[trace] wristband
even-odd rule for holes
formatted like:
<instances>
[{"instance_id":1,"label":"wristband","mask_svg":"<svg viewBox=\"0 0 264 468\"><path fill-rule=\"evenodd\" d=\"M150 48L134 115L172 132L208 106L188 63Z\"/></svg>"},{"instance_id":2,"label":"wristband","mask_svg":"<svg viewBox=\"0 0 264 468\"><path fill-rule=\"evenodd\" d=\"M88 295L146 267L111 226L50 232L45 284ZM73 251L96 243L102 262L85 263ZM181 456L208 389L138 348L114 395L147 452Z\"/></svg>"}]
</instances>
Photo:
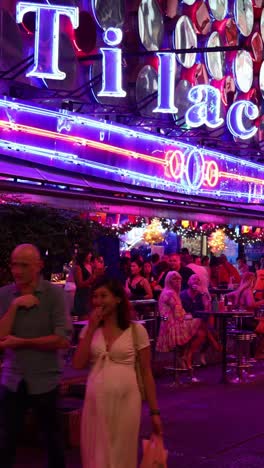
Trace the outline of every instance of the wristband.
<instances>
[{"instance_id":1,"label":"wristband","mask_svg":"<svg viewBox=\"0 0 264 468\"><path fill-rule=\"evenodd\" d=\"M150 415L152 416L156 415L160 415L160 410L158 409L150 409Z\"/></svg>"}]
</instances>

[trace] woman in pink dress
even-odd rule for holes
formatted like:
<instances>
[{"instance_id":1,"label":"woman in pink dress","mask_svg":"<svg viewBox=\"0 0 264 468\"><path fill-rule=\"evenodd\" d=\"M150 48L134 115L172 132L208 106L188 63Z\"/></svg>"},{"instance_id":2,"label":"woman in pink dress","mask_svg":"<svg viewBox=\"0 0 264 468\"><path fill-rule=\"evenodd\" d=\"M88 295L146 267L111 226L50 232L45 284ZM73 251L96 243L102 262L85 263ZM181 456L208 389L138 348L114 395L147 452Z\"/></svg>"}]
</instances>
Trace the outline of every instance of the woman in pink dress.
<instances>
[{"instance_id":1,"label":"woman in pink dress","mask_svg":"<svg viewBox=\"0 0 264 468\"><path fill-rule=\"evenodd\" d=\"M165 281L165 286L159 298L159 310L160 316L166 319L161 322L157 344L157 350L161 352L167 352L171 351L177 346L185 346L183 360L188 368L192 368L192 358L194 354L205 340L206 336L206 331L200 319L194 318L189 314L186 313L182 306L181 300L179 295L181 290L181 283L182 279L180 274L175 271L170 271L167 275Z\"/></svg>"},{"instance_id":2,"label":"woman in pink dress","mask_svg":"<svg viewBox=\"0 0 264 468\"><path fill-rule=\"evenodd\" d=\"M98 280L94 286L92 295L93 309L88 324L82 331L80 341L73 360L74 367L80 369L85 367L91 360L92 368L88 377L81 426L81 451L83 468L137 468L137 449L141 410L141 399L135 369L135 359L137 353L140 364L147 399L150 409L153 431L161 436L162 432L160 416L156 395L155 386L150 364L150 344L146 330L140 323L131 325L130 306L123 285L116 280L103 277ZM132 326L137 339L133 338Z\"/></svg>"}]
</instances>

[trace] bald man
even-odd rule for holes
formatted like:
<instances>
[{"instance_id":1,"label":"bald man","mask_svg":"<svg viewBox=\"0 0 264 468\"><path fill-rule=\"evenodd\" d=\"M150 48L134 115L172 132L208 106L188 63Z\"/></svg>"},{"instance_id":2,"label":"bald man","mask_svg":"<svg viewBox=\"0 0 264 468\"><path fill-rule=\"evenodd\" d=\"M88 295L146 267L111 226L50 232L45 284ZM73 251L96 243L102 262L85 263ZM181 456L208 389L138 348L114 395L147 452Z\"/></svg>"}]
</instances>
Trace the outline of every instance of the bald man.
<instances>
[{"instance_id":1,"label":"bald man","mask_svg":"<svg viewBox=\"0 0 264 468\"><path fill-rule=\"evenodd\" d=\"M41 276L42 262L39 251L33 244L23 244L16 247L11 256L11 267L14 283L0 288L0 350L4 351L0 388L0 468L10 468L14 466L17 435L21 425L26 407L31 406L43 433L47 451L49 468L65 468L64 453L60 427L60 420L57 409L58 387L61 372L59 350L68 346L66 318L63 293L59 288L45 280Z\"/></svg>"}]
</instances>

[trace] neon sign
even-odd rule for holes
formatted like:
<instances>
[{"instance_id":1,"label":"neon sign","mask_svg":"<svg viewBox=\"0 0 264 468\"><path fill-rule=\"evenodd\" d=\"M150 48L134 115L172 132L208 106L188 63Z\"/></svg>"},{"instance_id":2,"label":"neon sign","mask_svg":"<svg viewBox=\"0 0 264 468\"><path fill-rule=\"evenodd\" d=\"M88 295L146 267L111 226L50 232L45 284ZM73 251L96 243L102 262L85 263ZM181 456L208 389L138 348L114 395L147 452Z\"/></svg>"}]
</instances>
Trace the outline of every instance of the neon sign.
<instances>
[{"instance_id":1,"label":"neon sign","mask_svg":"<svg viewBox=\"0 0 264 468\"><path fill-rule=\"evenodd\" d=\"M103 57L102 74L102 90L97 94L100 96L122 97L126 96L126 92L122 88L122 54L121 49L117 48L111 48L113 49L105 48L101 48L101 52ZM122 40L123 35L121 30L117 28L108 28L104 35L104 42L108 45L113 47L120 44Z\"/></svg>"},{"instance_id":2,"label":"neon sign","mask_svg":"<svg viewBox=\"0 0 264 468\"><path fill-rule=\"evenodd\" d=\"M188 144L134 130L127 127L96 120L64 110L56 111L46 108L32 106L12 99L0 99L0 146L5 154L24 160L35 161L55 167L108 179L146 186L161 190L210 197L218 197L231 201L246 201L252 203L260 203L264 197L264 167L254 163L202 148L197 148Z\"/></svg>"},{"instance_id":3,"label":"neon sign","mask_svg":"<svg viewBox=\"0 0 264 468\"><path fill-rule=\"evenodd\" d=\"M46 79L63 80L66 76L59 68L58 62L59 38L59 19L63 14L69 18L74 29L78 27L79 8L74 7L55 5L44 5L36 3L18 2L17 7L17 22L21 23L26 12L32 11L36 13L35 47L34 54L34 68L26 75ZM103 39L107 47L100 48L102 55L102 87L97 96L123 98L127 93L122 87L122 51L119 46L122 41L122 30L111 27L104 32ZM190 89L188 96L190 106L185 115L185 121L189 127L198 127L205 125L211 128L217 128L224 124L224 120L221 116L221 95L219 90L209 85L197 85ZM174 100L176 73L176 59L174 53L158 52L157 56L159 61L158 70L158 103L154 112L175 114L177 110L174 104ZM230 107L226 115L228 129L234 137L246 140L255 135L258 129L253 123L259 115L259 110L256 104L243 100L239 100ZM39 52L43 46L48 52L48 60Z\"/></svg>"},{"instance_id":4,"label":"neon sign","mask_svg":"<svg viewBox=\"0 0 264 468\"><path fill-rule=\"evenodd\" d=\"M78 28L79 20L79 12L78 8L55 5L43 5L36 3L19 2L17 5L16 14L17 23L21 23L25 14L29 12L35 12L36 16L35 44L34 51L34 68L25 76L34 76L40 78L62 80L66 77L65 73L60 70L58 66L59 52L59 20L62 15L67 16L70 20L74 29ZM41 54L41 48L44 47L48 54L48 56Z\"/></svg>"},{"instance_id":5,"label":"neon sign","mask_svg":"<svg viewBox=\"0 0 264 468\"><path fill-rule=\"evenodd\" d=\"M186 113L185 117L187 125L191 127L198 127L204 124L212 128L216 128L222 125L224 121L220 116L220 110L221 100L220 91L212 86L206 85L200 85L192 87L188 93L188 97L191 102L194 103ZM232 131L232 125L230 125L230 131Z\"/></svg>"},{"instance_id":6,"label":"neon sign","mask_svg":"<svg viewBox=\"0 0 264 468\"><path fill-rule=\"evenodd\" d=\"M227 124L229 129L233 135L242 139L246 139L250 138L254 136L258 130L256 126L252 126L252 127L248 129L244 126L243 121L243 116L244 116L251 120L255 120L259 115L258 109L256 105L249 101L240 101L233 103L230 107L228 111L227 118Z\"/></svg>"}]
</instances>

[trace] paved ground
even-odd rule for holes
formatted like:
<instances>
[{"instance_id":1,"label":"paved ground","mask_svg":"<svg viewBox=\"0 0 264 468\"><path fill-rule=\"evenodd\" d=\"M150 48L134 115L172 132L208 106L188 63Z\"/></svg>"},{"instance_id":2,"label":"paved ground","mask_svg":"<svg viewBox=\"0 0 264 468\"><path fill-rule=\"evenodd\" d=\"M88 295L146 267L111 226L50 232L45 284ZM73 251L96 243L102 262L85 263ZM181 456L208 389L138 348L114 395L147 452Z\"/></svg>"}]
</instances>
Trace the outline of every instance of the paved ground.
<instances>
[{"instance_id":1,"label":"paved ground","mask_svg":"<svg viewBox=\"0 0 264 468\"><path fill-rule=\"evenodd\" d=\"M165 432L165 444L169 451L168 468L264 468L264 361L256 363L254 371L257 376L247 383L231 384L224 385L219 383L220 371L219 365L213 365L208 368L196 370L196 376L200 379L200 383L187 384L177 388L171 386L171 377L163 375L157 379L157 385ZM37 468L42 467L40 449L24 448L19 448L17 468ZM80 468L80 463L78 449L67 449L68 468ZM143 408L142 426L140 437L147 437L149 433L149 418L147 408Z\"/></svg>"}]
</instances>

